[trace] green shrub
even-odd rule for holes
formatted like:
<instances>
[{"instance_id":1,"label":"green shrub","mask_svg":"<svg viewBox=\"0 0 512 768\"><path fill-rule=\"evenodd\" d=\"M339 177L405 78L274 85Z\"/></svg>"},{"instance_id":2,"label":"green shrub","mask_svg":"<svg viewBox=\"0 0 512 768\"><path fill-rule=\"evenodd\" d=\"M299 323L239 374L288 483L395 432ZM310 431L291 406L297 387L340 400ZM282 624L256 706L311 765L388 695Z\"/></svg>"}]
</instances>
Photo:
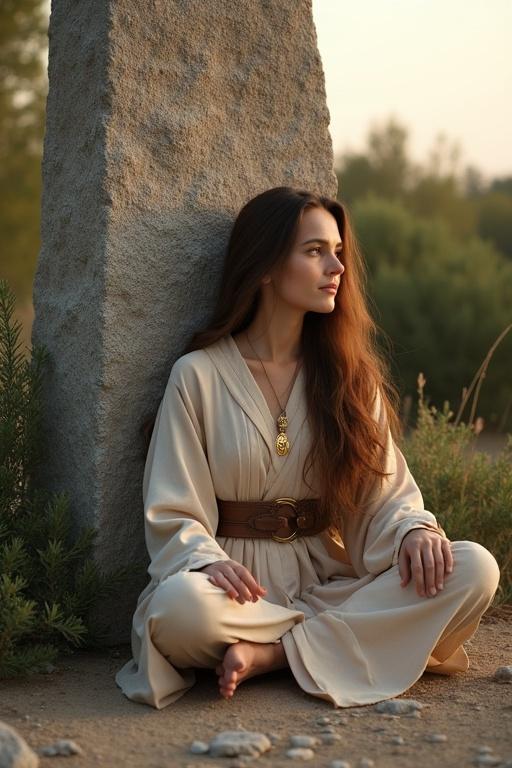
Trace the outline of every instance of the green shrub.
<instances>
[{"instance_id":1,"label":"green shrub","mask_svg":"<svg viewBox=\"0 0 512 768\"><path fill-rule=\"evenodd\" d=\"M33 486L34 471L41 460L41 384L48 355L45 348L34 346L29 360L20 351L20 323L13 320L14 298L4 279L0 283L0 677L16 676L44 670L62 653L72 653L75 647L95 647L106 636L105 628L93 623L89 615L92 608L109 595L115 594L128 575L139 570L134 566L121 567L110 573L102 573L91 556L97 530L85 526L73 536L71 511L66 493L52 494Z\"/></svg>"},{"instance_id":2,"label":"green shrub","mask_svg":"<svg viewBox=\"0 0 512 768\"><path fill-rule=\"evenodd\" d=\"M441 411L425 402L423 396L424 376L418 376L419 407L416 427L404 441L403 451L410 469L421 490L426 509L431 510L451 540L473 540L484 546L496 557L502 576L492 605L512 604L512 435L508 433L506 446L494 457L475 449L474 443L481 424L478 419L467 424L454 418L446 400Z\"/></svg>"},{"instance_id":3,"label":"green shrub","mask_svg":"<svg viewBox=\"0 0 512 768\"><path fill-rule=\"evenodd\" d=\"M391 355L394 374L403 397L414 395L417 372L422 369L431 383L430 392L433 402L440 406L444 399L454 402L459 395L461 381L470 378L492 341L511 322L512 290L512 263L491 245L475 237L459 242L441 220L421 219L408 211L398 202L368 197L354 204L354 219L369 271L368 291L375 309L375 319L386 336L393 341ZM506 431L511 425L512 388L509 375L512 344L512 333L502 344L485 381L480 400L480 414L494 431Z\"/></svg>"}]
</instances>

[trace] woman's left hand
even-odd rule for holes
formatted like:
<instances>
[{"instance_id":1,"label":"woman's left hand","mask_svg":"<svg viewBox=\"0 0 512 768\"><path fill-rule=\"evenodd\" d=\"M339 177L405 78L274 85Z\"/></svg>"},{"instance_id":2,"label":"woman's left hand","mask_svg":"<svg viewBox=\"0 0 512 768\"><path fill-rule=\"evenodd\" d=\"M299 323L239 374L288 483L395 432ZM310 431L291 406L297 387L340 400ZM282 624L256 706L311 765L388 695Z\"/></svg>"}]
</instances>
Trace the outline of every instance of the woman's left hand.
<instances>
[{"instance_id":1,"label":"woman's left hand","mask_svg":"<svg viewBox=\"0 0 512 768\"><path fill-rule=\"evenodd\" d=\"M453 557L449 540L436 533L425 528L410 530L402 541L398 559L399 573L402 579L401 586L405 588L412 577L415 582L418 595L432 597L436 595L438 590L443 590L445 574L453 572Z\"/></svg>"}]
</instances>

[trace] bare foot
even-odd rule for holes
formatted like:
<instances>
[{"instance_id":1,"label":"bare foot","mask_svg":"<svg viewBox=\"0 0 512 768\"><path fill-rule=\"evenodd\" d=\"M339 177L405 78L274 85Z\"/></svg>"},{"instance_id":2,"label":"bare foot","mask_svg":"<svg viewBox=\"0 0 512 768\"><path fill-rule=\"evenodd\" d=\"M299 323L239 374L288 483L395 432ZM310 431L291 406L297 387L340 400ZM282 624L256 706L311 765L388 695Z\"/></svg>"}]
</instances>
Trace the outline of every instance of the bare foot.
<instances>
[{"instance_id":1,"label":"bare foot","mask_svg":"<svg viewBox=\"0 0 512 768\"><path fill-rule=\"evenodd\" d=\"M254 676L286 667L288 664L282 643L258 643L246 641L239 641L228 646L222 662L216 668L216 672L219 677L218 682L221 695L227 699L232 697L238 684L244 680Z\"/></svg>"}]
</instances>

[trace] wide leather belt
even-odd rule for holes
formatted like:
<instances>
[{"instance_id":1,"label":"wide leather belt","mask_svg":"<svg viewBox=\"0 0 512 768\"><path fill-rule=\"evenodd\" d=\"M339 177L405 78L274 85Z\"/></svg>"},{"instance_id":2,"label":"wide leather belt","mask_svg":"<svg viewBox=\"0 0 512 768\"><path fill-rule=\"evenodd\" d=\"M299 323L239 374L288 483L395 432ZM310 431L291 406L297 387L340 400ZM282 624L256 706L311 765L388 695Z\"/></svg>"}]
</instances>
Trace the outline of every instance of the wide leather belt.
<instances>
[{"instance_id":1,"label":"wide leather belt","mask_svg":"<svg viewBox=\"0 0 512 768\"><path fill-rule=\"evenodd\" d=\"M270 538L279 542L289 542L298 537L315 535L326 529L329 525L329 521L320 515L319 499L313 498L302 499L298 500L290 497L282 497L267 501L236 501L217 499L219 515L219 522L216 535L230 537Z\"/></svg>"}]
</instances>

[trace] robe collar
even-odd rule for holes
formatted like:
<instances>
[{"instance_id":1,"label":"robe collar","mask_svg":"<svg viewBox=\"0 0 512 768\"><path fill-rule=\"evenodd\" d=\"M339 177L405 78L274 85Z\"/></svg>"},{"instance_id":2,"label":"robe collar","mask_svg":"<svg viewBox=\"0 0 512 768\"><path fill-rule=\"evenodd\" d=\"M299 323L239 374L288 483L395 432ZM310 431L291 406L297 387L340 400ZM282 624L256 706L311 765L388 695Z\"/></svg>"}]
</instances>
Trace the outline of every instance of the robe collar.
<instances>
[{"instance_id":1,"label":"robe collar","mask_svg":"<svg viewBox=\"0 0 512 768\"><path fill-rule=\"evenodd\" d=\"M290 452L284 456L278 456L274 442L279 431L262 391L256 381L231 334L228 334L212 344L204 348L219 372L230 393L258 429L270 452L273 466L279 471L292 453L295 441L299 438L300 430L307 416L305 390L305 377L303 365L299 370L286 404L286 409L289 425L286 432L290 442Z\"/></svg>"}]
</instances>

